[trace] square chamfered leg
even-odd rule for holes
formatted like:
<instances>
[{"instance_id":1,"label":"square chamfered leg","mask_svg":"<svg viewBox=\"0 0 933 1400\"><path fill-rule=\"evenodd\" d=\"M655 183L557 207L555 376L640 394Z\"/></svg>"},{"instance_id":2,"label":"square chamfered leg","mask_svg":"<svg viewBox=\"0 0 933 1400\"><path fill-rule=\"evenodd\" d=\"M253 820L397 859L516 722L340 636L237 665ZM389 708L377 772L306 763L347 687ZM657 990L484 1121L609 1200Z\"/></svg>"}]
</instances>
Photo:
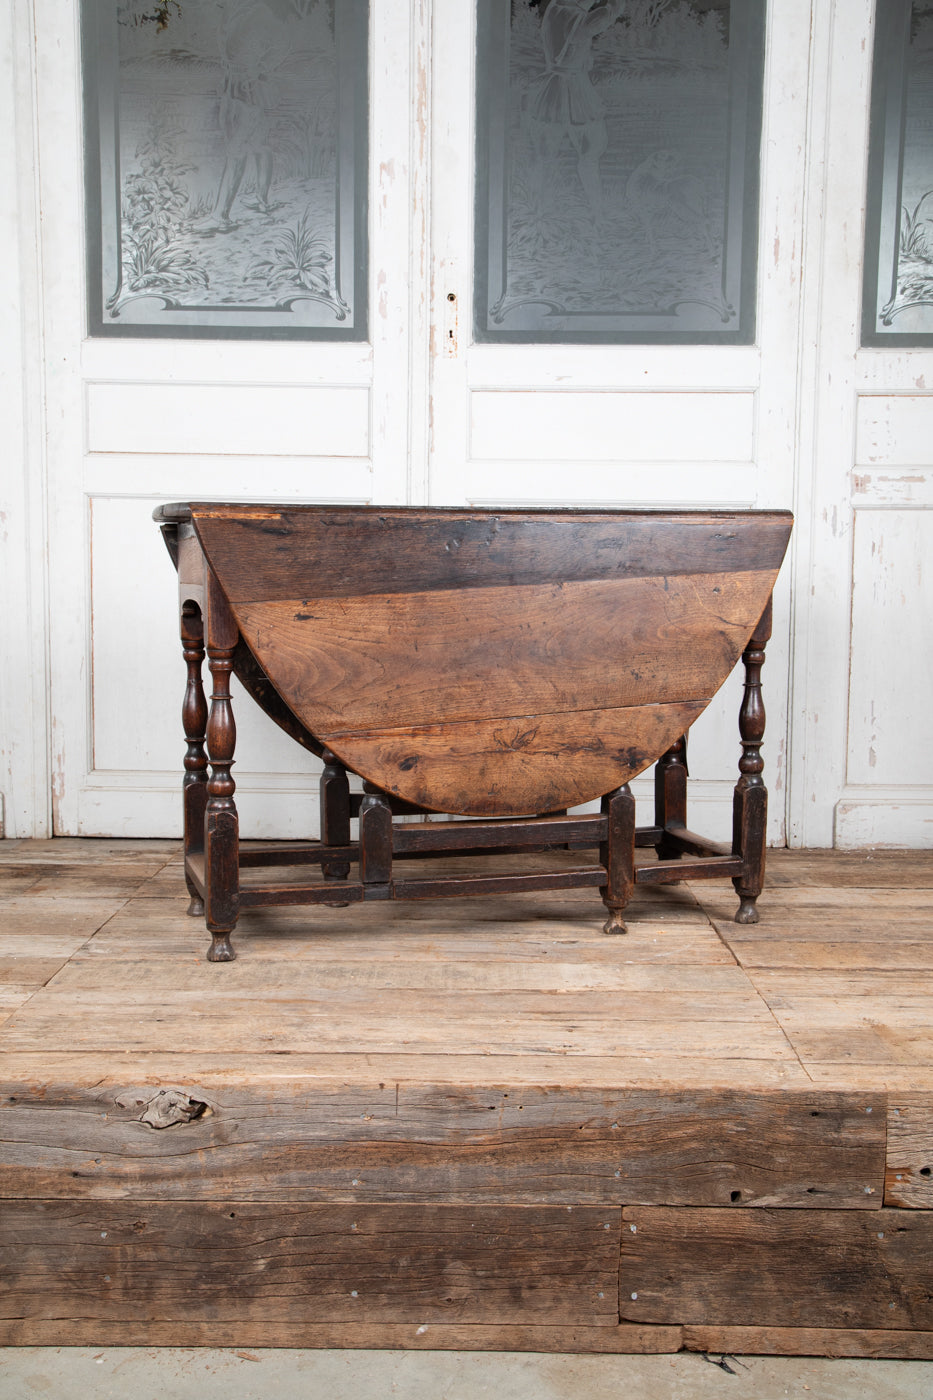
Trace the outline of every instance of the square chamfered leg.
<instances>
[{"instance_id":1,"label":"square chamfered leg","mask_svg":"<svg viewBox=\"0 0 933 1400\"><path fill-rule=\"evenodd\" d=\"M237 810L234 800L235 784L231 771L234 761L236 733L230 690L230 679L239 635L237 625L221 589L213 575L208 575L208 608L206 650L213 683L206 735L210 767L204 825L205 921L213 939L207 957L212 962L230 961L236 957L228 936L236 926L239 904L239 847Z\"/></svg>"},{"instance_id":2,"label":"square chamfered leg","mask_svg":"<svg viewBox=\"0 0 933 1400\"><path fill-rule=\"evenodd\" d=\"M329 749L325 748L322 754L324 766L320 782L320 839L324 846L350 846L351 803L349 783L346 768ZM336 880L347 879L351 865L346 861L330 861L322 863L322 871L325 877Z\"/></svg>"},{"instance_id":3,"label":"square chamfered leg","mask_svg":"<svg viewBox=\"0 0 933 1400\"><path fill-rule=\"evenodd\" d=\"M385 794L376 786L367 782L364 786L364 794L359 813L359 848L360 876L367 899L387 899L391 897L393 853L392 813L390 804Z\"/></svg>"},{"instance_id":4,"label":"square chamfered leg","mask_svg":"<svg viewBox=\"0 0 933 1400\"><path fill-rule=\"evenodd\" d=\"M741 856L744 866L742 874L732 879L740 901L735 921L741 924L757 923L760 917L756 904L764 883L767 813L767 791L762 776L764 765L761 753L766 718L761 689L761 672L765 659L765 648L772 631L772 604L770 599L743 653L742 659L745 670L745 688L739 716L739 727L743 753L739 762L740 776L735 788L733 806L733 854Z\"/></svg>"},{"instance_id":5,"label":"square chamfered leg","mask_svg":"<svg viewBox=\"0 0 933 1400\"><path fill-rule=\"evenodd\" d=\"M205 745L208 710L202 680L202 669L205 653L203 620L200 608L194 601L183 602L180 619L180 630L187 675L186 689L182 709L182 717L186 743L184 763L183 801L185 877L190 899L188 914L201 917L204 913L203 899L189 872L189 857L203 855L208 763Z\"/></svg>"},{"instance_id":6,"label":"square chamfered leg","mask_svg":"<svg viewBox=\"0 0 933 1400\"><path fill-rule=\"evenodd\" d=\"M672 842L669 834L672 828L685 828L687 824L687 738L685 734L674 742L656 763L654 777L655 823L661 830L661 835L655 847L659 860L679 859L683 853L681 847Z\"/></svg>"},{"instance_id":7,"label":"square chamfered leg","mask_svg":"<svg viewBox=\"0 0 933 1400\"><path fill-rule=\"evenodd\" d=\"M603 814L608 817L608 832L605 840L600 846L600 862L607 871L607 883L599 890L609 913L603 931L607 934L625 934L624 910L634 891L635 876L636 804L629 785L625 785L614 792L603 796L601 805Z\"/></svg>"},{"instance_id":8,"label":"square chamfered leg","mask_svg":"<svg viewBox=\"0 0 933 1400\"><path fill-rule=\"evenodd\" d=\"M320 807L320 837L322 845L346 847L350 846L351 830L351 802L349 781L346 768L329 749L324 748L322 755L324 766L320 781L319 795ZM322 861L322 877L338 885L347 880L351 867L349 861L342 860ZM346 907L347 900L336 899L328 902L330 907Z\"/></svg>"}]
</instances>

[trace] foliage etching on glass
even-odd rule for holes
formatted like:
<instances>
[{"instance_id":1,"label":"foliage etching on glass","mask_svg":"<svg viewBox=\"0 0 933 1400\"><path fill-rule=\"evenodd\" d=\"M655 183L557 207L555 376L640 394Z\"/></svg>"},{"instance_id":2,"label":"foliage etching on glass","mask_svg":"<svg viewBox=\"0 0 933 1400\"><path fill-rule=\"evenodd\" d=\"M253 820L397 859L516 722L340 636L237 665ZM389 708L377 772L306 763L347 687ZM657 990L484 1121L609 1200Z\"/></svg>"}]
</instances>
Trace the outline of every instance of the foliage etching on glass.
<instances>
[{"instance_id":1,"label":"foliage etching on glass","mask_svg":"<svg viewBox=\"0 0 933 1400\"><path fill-rule=\"evenodd\" d=\"M933 4L928 0L888 0L878 8L872 86L872 103L866 233L865 288L863 303L863 344L930 343L933 333L933 193Z\"/></svg>"},{"instance_id":2,"label":"foliage etching on glass","mask_svg":"<svg viewBox=\"0 0 933 1400\"><path fill-rule=\"evenodd\" d=\"M99 269L91 265L92 315L95 283L99 283L103 312L95 329L164 328L194 333L336 335L342 326L356 339L365 336L365 169L356 168L365 126L365 73L352 61L365 53L367 5L362 0L205 0L177 7L85 0L92 12L86 30L86 81L91 112L99 113L100 199ZM354 102L346 103L346 86L355 87Z\"/></svg>"},{"instance_id":3,"label":"foliage etching on glass","mask_svg":"<svg viewBox=\"0 0 933 1400\"><path fill-rule=\"evenodd\" d=\"M484 339L595 340L664 338L749 339L755 245L763 6L755 0L481 0L479 33L477 259L483 296L477 295L478 336Z\"/></svg>"}]
</instances>

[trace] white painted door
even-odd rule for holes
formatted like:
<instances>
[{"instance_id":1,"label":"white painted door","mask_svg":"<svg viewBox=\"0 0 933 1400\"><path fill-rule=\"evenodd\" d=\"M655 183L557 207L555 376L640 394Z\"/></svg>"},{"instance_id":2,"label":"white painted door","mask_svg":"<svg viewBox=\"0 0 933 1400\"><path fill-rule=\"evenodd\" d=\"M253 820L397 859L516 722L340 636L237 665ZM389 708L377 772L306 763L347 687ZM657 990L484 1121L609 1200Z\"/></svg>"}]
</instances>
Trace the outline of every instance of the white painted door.
<instances>
[{"instance_id":1,"label":"white painted door","mask_svg":"<svg viewBox=\"0 0 933 1400\"><path fill-rule=\"evenodd\" d=\"M78 7L68 0L49 0L36 10L39 195L43 207L42 284L50 548L49 594L54 828L58 834L149 836L179 832L180 706L184 677L177 631L174 572L150 513L160 501L210 498L400 503L418 495L417 440L424 414L423 215L419 130L412 124L424 62L423 7L373 4L370 22L369 338L367 343L338 342L89 337L86 333ZM316 825L316 764L247 702L237 706L239 733L236 769L246 836L308 835Z\"/></svg>"},{"instance_id":2,"label":"white painted door","mask_svg":"<svg viewBox=\"0 0 933 1400\"><path fill-rule=\"evenodd\" d=\"M432 148L432 280L436 354L432 361L430 499L434 504L616 506L711 509L793 507L798 385L795 361L800 311L800 238L807 111L797 94L807 91L810 0L787 0L767 8L756 343L749 345L475 344L472 322L475 109L474 28L476 7L457 0L435 0ZM696 827L728 838L738 748L736 719L742 691L738 672L691 732L690 766ZM765 776L771 793L769 839L784 842L791 561L778 584L774 630L764 674L768 721ZM641 800L649 801L650 783L644 778L635 788Z\"/></svg>"},{"instance_id":3,"label":"white painted door","mask_svg":"<svg viewBox=\"0 0 933 1400\"><path fill-rule=\"evenodd\" d=\"M927 330L927 344L860 345L874 27L882 16L900 20L928 53L933 29L927 5L876 5L873 0L829 0L815 8L809 180L813 218L804 255L810 283L801 335L801 455L797 539L797 633L792 717L790 843L848 848L894 846L929 848L933 831L933 733L928 721L932 663L924 628L933 602L933 355L929 342L930 319L900 318L895 327ZM894 244L921 191L933 187L933 157L927 124L920 139L922 184L911 192L907 176L886 236ZM895 138L891 165L897 170L899 153Z\"/></svg>"}]
</instances>

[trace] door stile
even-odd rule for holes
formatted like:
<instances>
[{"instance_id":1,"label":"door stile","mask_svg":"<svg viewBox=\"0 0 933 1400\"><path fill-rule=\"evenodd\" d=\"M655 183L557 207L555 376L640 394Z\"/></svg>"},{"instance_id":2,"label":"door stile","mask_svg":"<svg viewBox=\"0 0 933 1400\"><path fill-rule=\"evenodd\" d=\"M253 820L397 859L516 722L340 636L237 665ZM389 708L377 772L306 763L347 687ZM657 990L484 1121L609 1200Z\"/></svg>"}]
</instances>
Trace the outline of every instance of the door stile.
<instances>
[{"instance_id":1,"label":"door stile","mask_svg":"<svg viewBox=\"0 0 933 1400\"><path fill-rule=\"evenodd\" d=\"M472 293L473 165L475 106L476 0L432 0L434 19L430 166L431 172L431 290L430 435L428 503L432 505L463 505L468 475L469 441L469 396L467 376L472 340Z\"/></svg>"},{"instance_id":2,"label":"door stile","mask_svg":"<svg viewBox=\"0 0 933 1400\"><path fill-rule=\"evenodd\" d=\"M35 104L36 81L31 6L28 0L4 0L0 7L0 183L7 194L0 209L0 236L5 252L0 271L0 300L7 320L0 350L0 416L5 428L6 467L0 473L0 518L4 523L0 568L0 593L5 605L0 644L0 837L48 837L51 833L50 720L48 662L48 562L43 411L45 384L41 354L41 298Z\"/></svg>"},{"instance_id":3,"label":"door stile","mask_svg":"<svg viewBox=\"0 0 933 1400\"><path fill-rule=\"evenodd\" d=\"M39 333L46 385L44 424L48 503L47 520L49 543L49 628L53 834L79 834L84 814L78 778L93 768L93 733L90 595L90 505L85 476L85 399L81 373L81 345L85 334L84 289L84 243L78 211L83 210L79 35L77 6L62 0L50 0L32 12L36 50L37 165L39 194L43 215L38 235L41 272L41 323Z\"/></svg>"},{"instance_id":4,"label":"door stile","mask_svg":"<svg viewBox=\"0 0 933 1400\"><path fill-rule=\"evenodd\" d=\"M411 5L410 56L410 157L411 179L409 204L411 211L408 288L409 362L407 445L407 502L412 505L427 504L429 497L429 465L431 433L432 286L431 274L434 227L432 215L432 153L435 110L433 81L434 55L435 0L414 0Z\"/></svg>"},{"instance_id":5,"label":"door stile","mask_svg":"<svg viewBox=\"0 0 933 1400\"><path fill-rule=\"evenodd\" d=\"M808 272L801 320L799 458L796 486L796 588L789 767L788 841L791 846L825 847L834 845L834 807L844 785L850 663L850 607L852 576L852 518L849 481L855 454L856 368L863 239L862 207L864 198L871 61L872 0L823 0L815 5L812 50L811 112L808 132L807 205L804 252Z\"/></svg>"},{"instance_id":6,"label":"door stile","mask_svg":"<svg viewBox=\"0 0 933 1400\"><path fill-rule=\"evenodd\" d=\"M429 145L432 0L418 0L405 7L372 1L370 28L371 76L370 109L370 169L371 209L370 334L372 350L371 419L372 502L386 505L420 503L425 491L427 436L428 308L429 178L425 163Z\"/></svg>"},{"instance_id":7,"label":"door stile","mask_svg":"<svg viewBox=\"0 0 933 1400\"><path fill-rule=\"evenodd\" d=\"M817 16L820 0L790 0L768 6L762 147L759 247L757 422L754 504L760 508L801 508L798 475L805 461L806 422L812 395L806 369L808 344L816 330L806 320L807 259L804 255L809 203L820 184L808 185L815 132L814 103L819 89L813 57L818 53ZM799 625L797 561L797 525L774 593L774 628L765 687L769 714L768 735L764 750L765 777L769 790L768 840L783 845L788 835L792 786L798 778L790 759L795 626Z\"/></svg>"}]
</instances>

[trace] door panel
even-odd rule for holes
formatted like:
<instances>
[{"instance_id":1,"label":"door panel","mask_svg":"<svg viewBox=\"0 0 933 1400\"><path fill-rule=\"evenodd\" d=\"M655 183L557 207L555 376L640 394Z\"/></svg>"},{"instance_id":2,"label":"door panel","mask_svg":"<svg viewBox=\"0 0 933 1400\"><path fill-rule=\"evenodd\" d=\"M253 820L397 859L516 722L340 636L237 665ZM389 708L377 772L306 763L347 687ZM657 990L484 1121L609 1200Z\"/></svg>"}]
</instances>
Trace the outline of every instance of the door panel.
<instances>
[{"instance_id":1,"label":"door panel","mask_svg":"<svg viewBox=\"0 0 933 1400\"><path fill-rule=\"evenodd\" d=\"M475 340L510 343L751 343L754 339L761 85L765 8L763 0L706 0L674 6L667 0L639 4L616 0L579 5L573 0L477 0L477 158L474 290Z\"/></svg>"},{"instance_id":2,"label":"door panel","mask_svg":"<svg viewBox=\"0 0 933 1400\"><path fill-rule=\"evenodd\" d=\"M538 390L514 391L473 388L470 394L470 457L476 460L512 461L554 459L568 461L618 461L622 442L628 458L653 465L682 458L685 441L691 444L691 459L696 463L751 462L754 436L754 395L744 392L729 394L628 393L625 397L604 393Z\"/></svg>"},{"instance_id":3,"label":"door panel","mask_svg":"<svg viewBox=\"0 0 933 1400\"><path fill-rule=\"evenodd\" d=\"M274 384L153 384L86 381L87 447L91 454L119 453L156 455L287 457L306 456L312 431L314 456L365 458L369 456L369 391L366 386L340 388Z\"/></svg>"},{"instance_id":4,"label":"door panel","mask_svg":"<svg viewBox=\"0 0 933 1400\"><path fill-rule=\"evenodd\" d=\"M929 576L933 550L933 514L927 509L890 509L862 506L855 511L853 554L852 665L849 704L847 779L848 784L911 788L922 775L933 772L933 736L926 727L917 732L900 724L899 697L933 694L933 652L912 646L917 598L928 595L933 582Z\"/></svg>"},{"instance_id":5,"label":"door panel","mask_svg":"<svg viewBox=\"0 0 933 1400\"><path fill-rule=\"evenodd\" d=\"M210 0L167 6L157 23L145 0L80 0L84 89L89 326L99 336L365 340L367 319L367 197L368 0Z\"/></svg>"}]
</instances>

